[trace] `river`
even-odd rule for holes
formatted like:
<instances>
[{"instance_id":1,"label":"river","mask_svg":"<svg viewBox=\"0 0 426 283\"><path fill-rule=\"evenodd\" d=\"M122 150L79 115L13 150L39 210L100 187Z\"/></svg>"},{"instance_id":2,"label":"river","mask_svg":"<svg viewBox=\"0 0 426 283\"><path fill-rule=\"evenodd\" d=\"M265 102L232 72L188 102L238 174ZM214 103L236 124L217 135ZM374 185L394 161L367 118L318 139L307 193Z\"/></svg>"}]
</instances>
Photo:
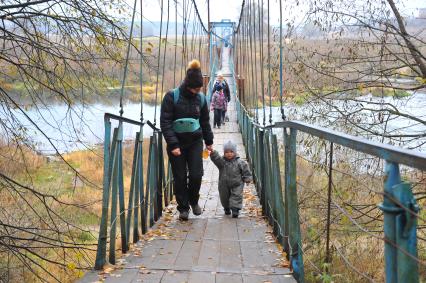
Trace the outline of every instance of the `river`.
<instances>
[{"instance_id":1,"label":"river","mask_svg":"<svg viewBox=\"0 0 426 283\"><path fill-rule=\"evenodd\" d=\"M115 106L100 104L75 105L71 108L65 105L52 105L30 109L26 113L37 125L46 136L36 129L22 113L12 109L12 112L24 126L26 135L32 139L37 150L45 154L55 153L55 148L60 152L68 152L80 149L89 148L103 143L104 127L104 113L106 112L118 115L119 109L116 104ZM408 97L396 99L389 97L381 98L369 96L362 96L351 102L335 101L335 105L342 109L362 107L365 102L382 102L395 105L399 111L426 120L426 92L417 92ZM286 115L292 119L308 121L318 125L345 131L348 128L342 129L340 124L335 122L338 112L324 103L312 103L299 106L290 104L285 106ZM386 125L387 133L395 134L400 133L426 133L426 125L403 117L394 118L390 117ZM129 103L124 105L124 116L134 120L140 121L140 103ZM139 127L125 124L124 139L133 139ZM354 114L364 121L373 121L378 117L365 110ZM154 121L155 106L150 105L144 105L144 118ZM422 151L426 151L426 146L420 144L426 140L422 139L414 139L403 146L408 147L417 147ZM280 107L272 107L272 118L274 122L281 120ZM152 132L149 126L144 126L144 136L148 137ZM259 119L263 122L263 109L259 109ZM268 122L269 118L269 108L265 108L265 112ZM156 112L157 120L159 126L159 105ZM369 107L374 108L383 107L377 104ZM361 134L354 128L352 134ZM375 127L383 128L383 124ZM0 116L5 113L0 111ZM323 113L328 113L325 117Z\"/></svg>"}]
</instances>

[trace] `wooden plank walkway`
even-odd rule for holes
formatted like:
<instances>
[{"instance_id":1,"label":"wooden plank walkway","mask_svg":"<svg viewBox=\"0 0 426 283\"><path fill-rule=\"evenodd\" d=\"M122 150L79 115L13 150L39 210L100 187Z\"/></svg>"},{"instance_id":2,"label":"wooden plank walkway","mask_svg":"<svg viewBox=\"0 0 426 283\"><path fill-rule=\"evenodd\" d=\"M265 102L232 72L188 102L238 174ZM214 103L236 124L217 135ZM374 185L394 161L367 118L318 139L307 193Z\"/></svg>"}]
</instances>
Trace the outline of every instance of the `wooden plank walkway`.
<instances>
[{"instance_id":1,"label":"wooden plank walkway","mask_svg":"<svg viewBox=\"0 0 426 283\"><path fill-rule=\"evenodd\" d=\"M132 252L122 258L116 268L106 268L106 272L89 272L80 282L94 282L102 280L109 282L198 282L206 283L215 282L295 282L289 270L282 267L282 255L272 236L271 229L260 216L260 210L253 185L246 186L244 194L244 207L239 219L235 219L224 215L219 199L217 186L218 176L218 170L209 159L204 161L204 175L201 190L200 204L204 209L203 215L197 217L191 214L188 222L182 222L177 219L178 215L173 206L169 207L162 220L158 222L142 241L135 245ZM215 134L214 147L220 152L224 142L231 140L237 143L240 156L245 159L245 154L234 111L229 110L230 121L220 129L214 129Z\"/></svg>"},{"instance_id":2,"label":"wooden plank walkway","mask_svg":"<svg viewBox=\"0 0 426 283\"><path fill-rule=\"evenodd\" d=\"M191 214L188 222L180 222L174 204L167 208L163 218L145 235L143 240L136 244L130 253L124 256L115 267L106 267L103 272L90 272L79 282L95 282L99 281L110 282L190 282L194 283L227 282L296 282L285 264L285 259L273 238L271 229L261 215L261 210L255 194L255 189L253 185L246 186L244 193L244 207L238 219L234 219L229 216L225 216L219 200L218 188L218 170L209 159L204 161L204 173L199 204L204 208L203 214L197 217ZM245 159L245 153L241 135L239 131L233 102L231 101L228 113L231 120L219 129L214 129L214 148L222 153L223 142L231 140L237 144L240 157Z\"/></svg>"}]
</instances>

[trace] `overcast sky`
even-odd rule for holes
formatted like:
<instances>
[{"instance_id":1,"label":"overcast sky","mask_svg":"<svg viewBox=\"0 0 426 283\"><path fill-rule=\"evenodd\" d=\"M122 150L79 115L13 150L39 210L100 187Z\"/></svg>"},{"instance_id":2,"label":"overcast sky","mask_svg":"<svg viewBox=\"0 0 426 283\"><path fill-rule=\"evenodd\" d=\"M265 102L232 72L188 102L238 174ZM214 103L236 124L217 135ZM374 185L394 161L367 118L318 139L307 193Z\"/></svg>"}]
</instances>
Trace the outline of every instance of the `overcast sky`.
<instances>
[{"instance_id":1,"label":"overcast sky","mask_svg":"<svg viewBox=\"0 0 426 283\"><path fill-rule=\"evenodd\" d=\"M241 8L242 0L210 0L210 11L211 21L219 21L222 19L230 19L234 21L238 20ZM418 8L426 8L426 0L397 0L400 12L405 15L417 15L418 11ZM144 9L143 13L146 19L153 21L159 21L161 15L160 4L160 0L144 0ZM297 0L287 0L283 2L283 15L284 19L287 18L297 17L301 14L294 5L290 9L289 6ZM270 0L271 24L278 22L279 18L279 4L278 0ZM207 7L206 0L195 0L204 23L207 24ZM165 7L164 17L166 14L167 1L170 1L171 17L170 21L174 21L174 0L163 0ZM178 0L178 13L182 13L182 7L181 7L183 0ZM123 0L127 2L129 7L133 7L134 0ZM307 7L299 6L299 10L307 9L305 8ZM264 0L265 8L268 1ZM381 0L372 0L376 2ZM186 0L187 2L192 0Z\"/></svg>"}]
</instances>

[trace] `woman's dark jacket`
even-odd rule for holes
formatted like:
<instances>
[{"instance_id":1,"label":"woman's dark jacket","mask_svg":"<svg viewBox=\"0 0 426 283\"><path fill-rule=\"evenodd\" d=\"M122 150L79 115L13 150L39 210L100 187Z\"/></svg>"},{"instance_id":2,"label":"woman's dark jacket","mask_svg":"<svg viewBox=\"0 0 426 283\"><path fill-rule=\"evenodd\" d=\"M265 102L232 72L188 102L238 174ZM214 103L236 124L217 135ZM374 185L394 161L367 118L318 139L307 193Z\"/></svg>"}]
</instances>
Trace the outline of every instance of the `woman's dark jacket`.
<instances>
[{"instance_id":1,"label":"woman's dark jacket","mask_svg":"<svg viewBox=\"0 0 426 283\"><path fill-rule=\"evenodd\" d=\"M166 141L168 150L170 151L176 148L185 148L202 138L204 139L206 145L213 145L213 133L209 121L209 111L207 101L201 108L201 100L199 96L193 94L183 85L179 86L180 92L180 97L176 104L174 103L173 90L167 92L162 101L160 119L160 126L164 137ZM199 119L200 123L200 128L192 133L175 133L173 129L173 121L182 118L190 118Z\"/></svg>"}]
</instances>

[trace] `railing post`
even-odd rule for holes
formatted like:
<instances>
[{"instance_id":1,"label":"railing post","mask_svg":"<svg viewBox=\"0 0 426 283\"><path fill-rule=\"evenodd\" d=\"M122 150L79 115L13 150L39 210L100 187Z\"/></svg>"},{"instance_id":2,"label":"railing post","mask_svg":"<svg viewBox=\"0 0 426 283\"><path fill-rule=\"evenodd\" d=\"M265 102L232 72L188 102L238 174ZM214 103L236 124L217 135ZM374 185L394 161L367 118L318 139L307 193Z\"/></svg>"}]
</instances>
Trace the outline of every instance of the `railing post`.
<instances>
[{"instance_id":1,"label":"railing post","mask_svg":"<svg viewBox=\"0 0 426 283\"><path fill-rule=\"evenodd\" d=\"M328 183L327 205L327 215L326 236L326 256L325 260L326 264L331 262L330 249L330 231L331 219L330 221L331 213L331 196L333 177L332 179L333 167L333 144L331 141L330 145L329 162Z\"/></svg>"},{"instance_id":2,"label":"railing post","mask_svg":"<svg viewBox=\"0 0 426 283\"><path fill-rule=\"evenodd\" d=\"M152 161L154 157L152 152L153 150L153 146L154 138L152 135L150 138L150 142L148 154L148 160L147 167L146 180L145 201L144 206L145 218L147 219L142 219L145 221L145 225L147 225L146 221L147 222L150 228L154 223L153 206L153 191L152 187L153 179L152 177L153 173ZM145 233L147 230L148 226L145 226Z\"/></svg>"},{"instance_id":3,"label":"railing post","mask_svg":"<svg viewBox=\"0 0 426 283\"><path fill-rule=\"evenodd\" d=\"M268 172L268 176L271 172L271 168L270 139L270 130L265 130L264 139L263 161L264 175L264 180L263 185L264 183L265 201L265 211L270 225L275 229L273 218L273 200L271 180L270 176L266 177L266 172Z\"/></svg>"},{"instance_id":4,"label":"railing post","mask_svg":"<svg viewBox=\"0 0 426 283\"><path fill-rule=\"evenodd\" d=\"M135 174L134 181L134 204L133 208L134 212L133 213L133 243L136 243L139 239L139 220L139 213L139 209L142 209L142 204L140 201L140 177L141 179L140 170L141 163L142 163L140 154L141 150L140 149L142 146L141 136L142 134L142 129L138 134L137 146L135 150L136 152L135 172L133 173ZM129 207L129 214L131 213ZM130 238L130 233L129 236Z\"/></svg>"},{"instance_id":5,"label":"railing post","mask_svg":"<svg viewBox=\"0 0 426 283\"><path fill-rule=\"evenodd\" d=\"M161 132L157 132L157 147L158 153L157 164L158 168L157 185L157 201L158 217L162 217L163 203L163 199L164 195L163 191L164 187L163 188L164 180L164 168L163 149L162 136Z\"/></svg>"},{"instance_id":6,"label":"railing post","mask_svg":"<svg viewBox=\"0 0 426 283\"><path fill-rule=\"evenodd\" d=\"M256 190L261 204L262 202L261 186L260 179L260 156L259 137L260 137L259 133L259 129L257 126L255 129L255 136L254 138L256 143L255 144L255 156L254 161L252 165L255 179L254 178L256 185Z\"/></svg>"},{"instance_id":7,"label":"railing post","mask_svg":"<svg viewBox=\"0 0 426 283\"><path fill-rule=\"evenodd\" d=\"M136 174L138 159L138 155L137 157L138 152L139 136L139 132L136 133L136 138L135 142L133 155L132 170L130 188L129 192L128 205L128 212L126 222L126 230L127 240L126 244L128 247L130 240L130 230L132 219L133 210L137 207L138 197L135 197L135 191L137 192L137 190L135 190L136 185ZM135 211L136 216L137 215L137 211Z\"/></svg>"},{"instance_id":8,"label":"railing post","mask_svg":"<svg viewBox=\"0 0 426 283\"><path fill-rule=\"evenodd\" d=\"M413 195L411 184L404 182L393 187L396 202L399 203L403 210L401 213L396 216L396 243L398 248L397 253L397 263L398 283L406 282L409 283L415 283L419 282L417 255L417 239L416 235L417 229L417 215L419 208Z\"/></svg>"},{"instance_id":9,"label":"railing post","mask_svg":"<svg viewBox=\"0 0 426 283\"><path fill-rule=\"evenodd\" d=\"M258 139L257 141L259 145L259 149L258 154L259 154L257 163L259 170L259 179L258 186L260 183L260 190L259 188L260 196L260 200L262 207L262 214L264 215L268 215L266 214L267 208L267 203L265 185L265 175L264 158L260 157L263 156L264 152L264 134L265 134L263 130L259 129L258 134Z\"/></svg>"},{"instance_id":10,"label":"railing post","mask_svg":"<svg viewBox=\"0 0 426 283\"><path fill-rule=\"evenodd\" d=\"M400 208L396 206L393 200L393 187L401 182L399 167L397 163L390 162L386 162L385 167L384 202L380 205L380 209L384 212L384 226L385 248L385 261L386 283L397 283L397 253L395 245L396 245L396 237L395 233L396 229L396 224L395 222L396 214L400 212Z\"/></svg>"},{"instance_id":11,"label":"railing post","mask_svg":"<svg viewBox=\"0 0 426 283\"><path fill-rule=\"evenodd\" d=\"M170 202L173 198L173 176L171 166L170 160L168 160L167 173L167 180L168 196Z\"/></svg>"},{"instance_id":12,"label":"railing post","mask_svg":"<svg viewBox=\"0 0 426 283\"><path fill-rule=\"evenodd\" d=\"M112 156L111 160L113 164L111 172L112 176L111 187L111 208L110 231L110 236L109 257L109 261L111 264L115 264L115 256L116 234L117 210L117 203L118 187L119 179L117 175L118 171L119 163L119 148L120 150L118 139L119 132L118 128L114 128L113 138Z\"/></svg>"},{"instance_id":13,"label":"railing post","mask_svg":"<svg viewBox=\"0 0 426 283\"><path fill-rule=\"evenodd\" d=\"M125 208L124 189L123 165L122 147L123 135L123 126L120 121L118 129L118 150L117 148L118 156L118 184L119 206L119 210L120 214L119 216L120 220L121 246L122 253L126 253L128 250L127 240L128 234L126 234L126 212Z\"/></svg>"},{"instance_id":14,"label":"railing post","mask_svg":"<svg viewBox=\"0 0 426 283\"><path fill-rule=\"evenodd\" d=\"M275 206L275 214L277 219L278 225L277 237L279 241L284 248L285 241L284 234L284 229L285 225L284 220L284 211L283 192L281 182L281 175L279 162L279 158L277 137L274 133L272 136L272 147L271 151L272 161L273 185Z\"/></svg>"},{"instance_id":15,"label":"railing post","mask_svg":"<svg viewBox=\"0 0 426 283\"><path fill-rule=\"evenodd\" d=\"M250 120L249 125L249 142L248 153L249 151L248 157L251 164L253 161L253 156L254 152L253 147L254 142L253 133L253 125L252 120Z\"/></svg>"},{"instance_id":16,"label":"railing post","mask_svg":"<svg viewBox=\"0 0 426 283\"><path fill-rule=\"evenodd\" d=\"M416 235L418 206L412 193L411 185L407 183L401 183L401 180L398 163L386 162L385 175L385 182L384 189L385 191L383 203L379 206L384 213L385 254L386 283L418 282L417 243Z\"/></svg>"},{"instance_id":17,"label":"railing post","mask_svg":"<svg viewBox=\"0 0 426 283\"><path fill-rule=\"evenodd\" d=\"M296 180L297 176L296 167L296 140L297 130L293 129L290 129L289 146L289 152L286 156L289 168L288 173L286 176L286 182L288 185L286 193L288 202L287 202L289 217L289 230L290 252L290 262L294 272L294 276L298 282L304 282L304 269L301 242L301 238L299 218L298 200L297 193L297 184Z\"/></svg>"},{"instance_id":18,"label":"railing post","mask_svg":"<svg viewBox=\"0 0 426 283\"><path fill-rule=\"evenodd\" d=\"M143 143L144 143L143 136L143 128L141 128L140 145L139 152L140 150L140 166L138 171L139 177L139 183L138 181L139 189L140 207L141 227L141 231L144 235L147 231L147 201L148 203L147 196L147 192L145 189L144 167L143 160L144 160Z\"/></svg>"},{"instance_id":19,"label":"railing post","mask_svg":"<svg viewBox=\"0 0 426 283\"><path fill-rule=\"evenodd\" d=\"M283 128L284 153L284 178L285 176L284 183L284 224L285 222L284 231L284 246L283 244L284 250L287 254L287 259L291 258L290 257L289 240L289 219L288 200L289 180L290 179L286 176L289 176L289 156L290 152L289 145L289 135L287 132L287 128Z\"/></svg>"},{"instance_id":20,"label":"railing post","mask_svg":"<svg viewBox=\"0 0 426 283\"><path fill-rule=\"evenodd\" d=\"M111 145L110 141L111 135L111 123L109 119L105 119L104 152L104 165L103 186L102 209L101 221L99 234L98 241L97 252L95 264L95 269L98 270L102 269L106 261L107 230L108 216L109 201L110 193L110 152Z\"/></svg>"}]
</instances>

